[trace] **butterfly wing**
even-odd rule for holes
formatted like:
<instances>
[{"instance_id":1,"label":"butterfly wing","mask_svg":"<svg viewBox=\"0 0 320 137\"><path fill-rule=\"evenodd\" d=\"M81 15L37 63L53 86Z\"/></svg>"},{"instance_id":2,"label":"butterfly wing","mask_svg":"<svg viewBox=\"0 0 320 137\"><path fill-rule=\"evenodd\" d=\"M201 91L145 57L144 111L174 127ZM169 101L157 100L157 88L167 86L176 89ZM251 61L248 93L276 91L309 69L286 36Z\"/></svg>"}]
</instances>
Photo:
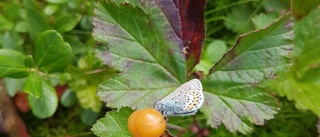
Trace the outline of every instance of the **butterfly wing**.
<instances>
[{"instance_id":1,"label":"butterfly wing","mask_svg":"<svg viewBox=\"0 0 320 137\"><path fill-rule=\"evenodd\" d=\"M184 110L187 112L196 112L202 105L204 100L204 96L202 90L202 86L200 81L196 79L189 81L190 83L187 84L187 87L189 89L185 91L185 95L186 93L188 97L187 96L186 105L184 106Z\"/></svg>"},{"instance_id":2,"label":"butterfly wing","mask_svg":"<svg viewBox=\"0 0 320 137\"><path fill-rule=\"evenodd\" d=\"M204 96L203 95L202 90L202 86L200 81L196 79L193 79L183 84L171 93L155 104L157 104L161 106L161 112L166 112L164 113L168 116L180 116L191 115L195 114L198 109L200 108L203 103Z\"/></svg>"}]
</instances>

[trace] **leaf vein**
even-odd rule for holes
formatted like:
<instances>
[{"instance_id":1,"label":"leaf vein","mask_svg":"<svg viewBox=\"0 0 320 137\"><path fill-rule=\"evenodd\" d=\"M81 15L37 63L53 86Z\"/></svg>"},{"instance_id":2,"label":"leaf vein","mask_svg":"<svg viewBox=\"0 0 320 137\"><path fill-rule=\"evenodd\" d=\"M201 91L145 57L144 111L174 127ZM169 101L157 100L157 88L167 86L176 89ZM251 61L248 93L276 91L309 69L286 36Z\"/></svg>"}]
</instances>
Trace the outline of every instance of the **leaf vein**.
<instances>
[{"instance_id":1,"label":"leaf vein","mask_svg":"<svg viewBox=\"0 0 320 137\"><path fill-rule=\"evenodd\" d=\"M131 35L145 50L145 52L146 50L148 54L149 52L150 57L152 57L161 68L166 71L173 76L174 76L168 69L161 65L159 61L158 61L156 57L151 54L153 52L150 52L144 45L143 47L143 43L139 42L137 38L132 34L125 29L122 25L122 24L118 22L115 18L116 17L114 17L110 14L109 14L120 27L126 32L127 32L127 34ZM155 33L157 39L159 42L159 37L157 33ZM178 82L180 81L175 77L171 77L174 79Z\"/></svg>"}]
</instances>

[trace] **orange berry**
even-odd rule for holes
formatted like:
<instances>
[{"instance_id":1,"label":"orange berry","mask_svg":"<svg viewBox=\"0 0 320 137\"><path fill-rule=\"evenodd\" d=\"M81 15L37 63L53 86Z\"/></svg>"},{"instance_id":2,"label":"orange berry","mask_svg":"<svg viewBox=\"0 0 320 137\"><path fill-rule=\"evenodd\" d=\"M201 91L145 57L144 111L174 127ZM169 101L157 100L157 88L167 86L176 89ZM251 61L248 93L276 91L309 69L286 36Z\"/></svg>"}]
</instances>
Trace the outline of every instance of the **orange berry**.
<instances>
[{"instance_id":1,"label":"orange berry","mask_svg":"<svg viewBox=\"0 0 320 137\"><path fill-rule=\"evenodd\" d=\"M166 124L166 122L162 114L156 110L152 108L148 108L143 110L138 110L132 113L129 118L128 122L128 126L129 130L134 137L158 137L164 132Z\"/></svg>"}]
</instances>

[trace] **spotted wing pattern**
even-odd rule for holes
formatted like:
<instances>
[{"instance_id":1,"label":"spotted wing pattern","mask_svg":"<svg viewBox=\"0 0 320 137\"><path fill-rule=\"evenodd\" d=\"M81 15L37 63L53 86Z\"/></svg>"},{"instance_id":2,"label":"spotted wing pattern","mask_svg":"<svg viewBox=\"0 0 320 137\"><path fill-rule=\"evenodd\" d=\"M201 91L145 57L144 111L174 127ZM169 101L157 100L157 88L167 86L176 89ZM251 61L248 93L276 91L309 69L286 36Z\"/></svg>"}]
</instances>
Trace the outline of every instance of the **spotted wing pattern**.
<instances>
[{"instance_id":1,"label":"spotted wing pattern","mask_svg":"<svg viewBox=\"0 0 320 137\"><path fill-rule=\"evenodd\" d=\"M156 109L161 112L165 113L166 116L179 116L192 115L196 113L198 109L202 106L204 99L203 93L202 90L202 86L201 82L197 79L193 79L183 84L171 93L155 104L155 109Z\"/></svg>"}]
</instances>

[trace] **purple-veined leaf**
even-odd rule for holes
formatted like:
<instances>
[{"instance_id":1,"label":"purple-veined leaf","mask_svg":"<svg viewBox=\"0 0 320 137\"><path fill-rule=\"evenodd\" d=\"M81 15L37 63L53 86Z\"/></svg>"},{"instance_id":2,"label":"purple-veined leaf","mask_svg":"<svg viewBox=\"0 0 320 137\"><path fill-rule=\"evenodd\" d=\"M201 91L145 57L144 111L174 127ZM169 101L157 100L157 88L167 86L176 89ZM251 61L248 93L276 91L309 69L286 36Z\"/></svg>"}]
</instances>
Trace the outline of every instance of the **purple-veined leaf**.
<instances>
[{"instance_id":1,"label":"purple-veined leaf","mask_svg":"<svg viewBox=\"0 0 320 137\"><path fill-rule=\"evenodd\" d=\"M122 72L122 73L115 77L110 79L102 84L98 90L98 94L102 100L107 102L107 106L112 107L131 106L133 109L151 107L156 100L159 100L167 94L172 91L182 83L186 81L187 73L184 54L182 53L183 43L174 31L167 18L162 11L160 7L162 3L157 3L157 1L145 1L140 3L144 10L129 4L121 4L117 5L111 1L100 2L96 11L97 16L94 20L95 29L93 34L95 38L103 43L97 50L97 57L101 59L105 64L109 65ZM174 3L167 3L169 7L174 5Z\"/></svg>"},{"instance_id":2,"label":"purple-veined leaf","mask_svg":"<svg viewBox=\"0 0 320 137\"><path fill-rule=\"evenodd\" d=\"M209 74L202 81L205 93L205 101L202 110L206 116L207 120L207 123L214 127L218 126L222 123L231 131L238 131L245 133L251 130L251 123L259 125L263 125L265 119L271 119L277 113L278 107L273 98L267 94L267 89L260 85L265 80L274 78L278 72L283 71L289 66L289 59L287 56L292 50L292 39L293 37L292 28L288 22L289 15L285 15L269 27L246 34L239 37L236 44L211 68Z\"/></svg>"}]
</instances>

